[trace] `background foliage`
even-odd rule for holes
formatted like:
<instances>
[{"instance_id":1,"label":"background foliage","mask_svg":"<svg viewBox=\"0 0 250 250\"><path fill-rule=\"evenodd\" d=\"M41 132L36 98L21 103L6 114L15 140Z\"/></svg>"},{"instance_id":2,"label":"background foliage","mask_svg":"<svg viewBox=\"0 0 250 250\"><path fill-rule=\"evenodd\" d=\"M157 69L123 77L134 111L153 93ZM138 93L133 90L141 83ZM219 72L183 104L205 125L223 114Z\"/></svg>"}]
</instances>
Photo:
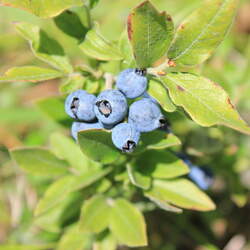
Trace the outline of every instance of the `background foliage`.
<instances>
[{"instance_id":1,"label":"background foliage","mask_svg":"<svg viewBox=\"0 0 250 250\"><path fill-rule=\"evenodd\" d=\"M126 35L118 44L112 41L118 40L123 32L127 16L139 1L107 1L90 1L92 19L98 22L93 30L87 33L91 23L87 14L74 8L71 13L64 12L53 20L43 19L18 9L0 6L0 72L3 77L0 86L0 232L0 250L67 249L87 249L95 241L94 249L115 249L116 239L109 232L100 233L108 225L103 218L108 214L110 202L113 208L110 225L119 240L133 246L139 245L147 240L144 237L144 223L137 210L121 196L129 199L133 191L129 190L122 174L116 175L117 181L123 183L126 193L118 186L111 190L119 199L106 202L101 194L111 186L109 179L101 178L110 174L109 166L103 169L96 163L91 162L91 173L80 163L84 156L76 145L65 135L69 135L70 121L61 109L63 101L60 95L82 87L93 93L99 92L104 84L103 72L115 74L132 63L128 61L118 67L116 62L123 58L120 48L126 51ZM175 135L180 138L182 145L172 137L175 151L185 151L196 165L208 165L215 174L215 181L208 193L218 208L206 213L185 210L182 214L176 207L166 207L178 213L172 213L157 209L150 203L141 202L137 197L132 198L137 208L143 210L147 224L150 246L141 249L249 249L249 220L250 207L249 200L250 177L249 137L224 127L203 128L184 116L181 109L177 112L168 114ZM179 57L181 65L178 71L198 72L221 85L229 94L244 120L250 123L249 109L250 79L249 5L248 1L241 1L236 20L231 32L213 56L201 66L186 68L187 57ZM201 3L197 0L185 0L172 1L152 0L159 10L166 10L173 18L176 25ZM217 117L211 121L195 119L195 115L189 112L185 97L180 100L171 93L171 75L164 79L176 104L182 106L197 123L203 125L224 124ZM133 184L141 188L145 195L153 200L155 196L154 190L148 191L148 179L133 170L133 166L127 165L127 170L133 177ZM161 159L167 156L160 150L155 154L154 149L161 148L162 144L151 145L146 144L148 150L135 164L143 167L151 158ZM177 182L155 180L154 186L177 190L195 190L182 178ZM100 151L106 155L93 155L106 164L113 162L119 157L117 151L100 143ZM41 17L55 16L59 13L57 1L52 1L55 5L50 12L40 6L20 6L31 10L40 10L35 14ZM80 134L80 144L90 143L94 138L102 136L107 141L106 134ZM22 146L29 147L37 147L32 151L10 151L26 173L10 159L9 150ZM200 211L211 207L210 200L205 197L194 202ZM138 227L131 232L131 228L122 228L123 220L119 214L124 215L129 222L138 221ZM89 214L89 220L80 220L81 234L74 222L80 218L79 210L83 214ZM29 157L35 160L40 157L48 159L45 165L33 165ZM176 107L170 102L164 102L163 109L171 113ZM176 204L189 209L189 202L182 197ZM67 175L50 185L53 179L67 174L69 170L80 175ZM20 69L15 66L21 66L28 82L20 78ZM71 63L77 66L82 75L73 73ZM101 210L100 217L91 219L94 210ZM70 77L62 82L54 78L60 77L70 73ZM94 193L97 195L87 201L81 209L81 202ZM152 63L156 58L145 58L142 63ZM158 163L155 177L161 175L161 167ZM187 173L184 165L180 161L182 172L176 176ZM192 62L204 61L204 57L200 58L192 57ZM25 40L30 40L35 58ZM97 49L91 41L96 38L99 43ZM65 0L66 6L59 6L61 10L71 7ZM69 15L73 15L72 24L68 26ZM239 128L242 124L235 123L231 127ZM171 59L178 57L170 50ZM80 5L82 1L72 1L74 5ZM103 36L111 42L107 42L100 37L100 31ZM121 164L126 160L121 157L117 165ZM49 62L55 69L49 68L45 62ZM148 91L153 95L156 87ZM48 151L46 147L52 149L53 155ZM101 63L97 61L91 57L100 59ZM165 175L172 175L175 170ZM103 180L93 185L96 180ZM84 162L91 161L85 157ZM92 154L91 149L86 155ZM87 231L98 233L94 235ZM10 67L12 70L5 73Z\"/></svg>"}]
</instances>

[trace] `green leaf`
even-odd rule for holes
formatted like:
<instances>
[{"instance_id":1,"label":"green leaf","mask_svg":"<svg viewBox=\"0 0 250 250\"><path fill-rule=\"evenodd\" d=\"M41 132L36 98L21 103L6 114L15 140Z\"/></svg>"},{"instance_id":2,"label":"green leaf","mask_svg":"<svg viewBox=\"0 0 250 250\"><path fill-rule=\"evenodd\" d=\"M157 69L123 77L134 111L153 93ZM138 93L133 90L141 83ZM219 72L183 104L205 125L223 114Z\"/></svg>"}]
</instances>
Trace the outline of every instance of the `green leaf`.
<instances>
[{"instance_id":1,"label":"green leaf","mask_svg":"<svg viewBox=\"0 0 250 250\"><path fill-rule=\"evenodd\" d=\"M72 120L66 113L64 109L64 99L60 97L50 97L42 99L41 99L36 102L37 107L46 115L54 121L62 125L67 127L67 128L71 126L73 121Z\"/></svg>"},{"instance_id":2,"label":"green leaf","mask_svg":"<svg viewBox=\"0 0 250 250\"><path fill-rule=\"evenodd\" d=\"M154 7L148 0L142 3L132 11L128 18L128 35L133 48L134 56L138 67L143 68L151 67L157 61L166 55L169 46L173 38L174 30L174 26L171 17L164 12L160 13Z\"/></svg>"},{"instance_id":3,"label":"green leaf","mask_svg":"<svg viewBox=\"0 0 250 250\"><path fill-rule=\"evenodd\" d=\"M44 196L39 202L37 206L35 211L35 215L37 216L44 213L55 206L66 198L65 197L72 192L85 188L89 186L106 175L111 171L111 168L107 168L105 169L100 169L92 170L78 176L69 175L62 178L58 180L51 185L49 187L46 191Z\"/></svg>"},{"instance_id":4,"label":"green leaf","mask_svg":"<svg viewBox=\"0 0 250 250\"><path fill-rule=\"evenodd\" d=\"M2 76L0 76L0 82L5 81L26 81L35 82L53 79L56 78L62 77L64 75L60 72L52 69L44 68L33 66L24 66L22 67L15 67L10 69Z\"/></svg>"},{"instance_id":5,"label":"green leaf","mask_svg":"<svg viewBox=\"0 0 250 250\"><path fill-rule=\"evenodd\" d=\"M183 175L187 174L189 171L189 169L185 163L180 159L173 154L167 151L161 150L148 150L142 154L136 159L135 164L136 167L138 171L140 171L143 175L150 176L156 178L174 178Z\"/></svg>"},{"instance_id":6,"label":"green leaf","mask_svg":"<svg viewBox=\"0 0 250 250\"><path fill-rule=\"evenodd\" d=\"M140 149L139 147L144 147L147 149L165 149L169 147L181 145L181 142L178 137L171 133L166 133L165 131L155 130L155 131L148 133L143 133L141 136L141 145L137 148Z\"/></svg>"},{"instance_id":7,"label":"green leaf","mask_svg":"<svg viewBox=\"0 0 250 250\"><path fill-rule=\"evenodd\" d=\"M87 7L86 6L82 6L80 7L76 7L66 11L62 13L58 16L54 18L54 21L57 27L63 32L67 35L74 38L79 41L83 40L90 27L89 15L89 11Z\"/></svg>"},{"instance_id":8,"label":"green leaf","mask_svg":"<svg viewBox=\"0 0 250 250\"><path fill-rule=\"evenodd\" d=\"M2 245L0 246L0 250L41 250L45 249L44 250L48 249L48 245L41 246L37 245L25 245L9 244L5 244L7 245Z\"/></svg>"},{"instance_id":9,"label":"green leaf","mask_svg":"<svg viewBox=\"0 0 250 250\"><path fill-rule=\"evenodd\" d=\"M82 250L87 248L88 249L89 244L90 246L91 238L91 234L87 233L88 232L82 233L84 232L79 231L78 225L73 225L66 231L60 239L57 247L56 250Z\"/></svg>"},{"instance_id":10,"label":"green leaf","mask_svg":"<svg viewBox=\"0 0 250 250\"><path fill-rule=\"evenodd\" d=\"M132 247L146 246L147 242L146 227L143 215L141 213L138 209L125 199L118 199L112 203L112 208L110 218L110 229L112 233L113 233L120 243Z\"/></svg>"},{"instance_id":11,"label":"green leaf","mask_svg":"<svg viewBox=\"0 0 250 250\"><path fill-rule=\"evenodd\" d=\"M82 0L63 0L65 1L57 0L38 0L34 1L26 0L1 0L2 4L5 5L17 8L23 9L33 14L43 18L46 18L55 16L61 13L62 11L75 5L82 5Z\"/></svg>"},{"instance_id":12,"label":"green leaf","mask_svg":"<svg viewBox=\"0 0 250 250\"><path fill-rule=\"evenodd\" d=\"M99 233L108 227L109 223L109 220L110 208L105 197L100 195L95 195L97 196L94 196L90 199L84 202L84 203L81 210L81 215L79 223L80 230L83 231L87 231L95 233Z\"/></svg>"},{"instance_id":13,"label":"green leaf","mask_svg":"<svg viewBox=\"0 0 250 250\"><path fill-rule=\"evenodd\" d=\"M69 162L69 165L70 163L72 169L74 169L79 173L83 173L87 171L91 167L93 167L93 162L92 162L84 155L80 149L79 145L78 145L71 139L70 139L62 134L58 133L53 133L50 138L50 142L53 148L52 150L54 151L57 156Z\"/></svg>"},{"instance_id":14,"label":"green leaf","mask_svg":"<svg viewBox=\"0 0 250 250\"><path fill-rule=\"evenodd\" d=\"M152 78L154 79L150 79L148 86L148 90L147 91L149 95L155 99L166 112L174 112L176 109L176 107L172 102L169 96L168 91L165 86L163 86L159 80Z\"/></svg>"},{"instance_id":15,"label":"green leaf","mask_svg":"<svg viewBox=\"0 0 250 250\"><path fill-rule=\"evenodd\" d=\"M30 42L31 48L34 55L40 59L56 68L65 73L70 73L74 70L73 69L67 57L64 52L64 50L60 44L55 40L47 35L48 34L37 26L30 23L17 23L16 25L16 29L20 32L23 37Z\"/></svg>"},{"instance_id":16,"label":"green leaf","mask_svg":"<svg viewBox=\"0 0 250 250\"><path fill-rule=\"evenodd\" d=\"M129 164L127 164L127 171L130 182L134 185L140 188L145 189L149 189L151 185L151 178L142 174L138 171L137 171L135 167L134 167Z\"/></svg>"},{"instance_id":17,"label":"green leaf","mask_svg":"<svg viewBox=\"0 0 250 250\"><path fill-rule=\"evenodd\" d=\"M169 90L170 96L175 104L184 108L194 121L203 126L224 125L231 128L238 130L244 133L250 134L250 129L248 125L243 121L233 105L232 104L227 94L220 85L217 84L206 78L192 74L186 73L170 73L160 79L164 83Z\"/></svg>"},{"instance_id":18,"label":"green leaf","mask_svg":"<svg viewBox=\"0 0 250 250\"><path fill-rule=\"evenodd\" d=\"M154 180L152 188L148 191L146 191L144 195L154 197L154 199L160 200L162 202L166 202L175 205L179 207L190 209L202 211L209 211L215 209L215 205L209 197L190 181L186 179L180 178L181 179L167 180Z\"/></svg>"},{"instance_id":19,"label":"green leaf","mask_svg":"<svg viewBox=\"0 0 250 250\"><path fill-rule=\"evenodd\" d=\"M104 164L108 164L114 162L118 159L121 154L115 147L112 142L111 137L111 133L104 130L85 130L87 131L82 131L78 133L78 140L82 151L86 156L95 161L100 162Z\"/></svg>"},{"instance_id":20,"label":"green leaf","mask_svg":"<svg viewBox=\"0 0 250 250\"><path fill-rule=\"evenodd\" d=\"M37 227L38 227L49 232L57 233L61 232L63 227L68 224L68 222L75 218L79 216L79 212L81 207L82 199L84 198L82 193L80 192L73 192L69 194L67 194L67 195L63 201L59 203L55 206L48 210L46 213L39 215L39 217L35 217L33 220L33 224Z\"/></svg>"},{"instance_id":21,"label":"green leaf","mask_svg":"<svg viewBox=\"0 0 250 250\"><path fill-rule=\"evenodd\" d=\"M199 64L206 60L223 40L228 31L232 24L233 19L238 0L207 0L203 2L200 8L191 13L189 17L180 25L177 31L176 36L173 43L170 48L168 53L168 57L175 62L185 65L194 65Z\"/></svg>"},{"instance_id":22,"label":"green leaf","mask_svg":"<svg viewBox=\"0 0 250 250\"><path fill-rule=\"evenodd\" d=\"M60 84L60 92L63 94L69 94L75 91L75 90L82 89L83 86L85 81L85 78L79 74L74 74L76 75L71 75L66 81L65 80L61 86Z\"/></svg>"},{"instance_id":23,"label":"green leaf","mask_svg":"<svg viewBox=\"0 0 250 250\"><path fill-rule=\"evenodd\" d=\"M146 194L144 195L148 198L155 204L160 208L167 211L172 212L178 213L182 213L183 210L174 206L169 204L169 203L164 200L159 199L159 197L158 196L154 196L153 192L152 194Z\"/></svg>"},{"instance_id":24,"label":"green leaf","mask_svg":"<svg viewBox=\"0 0 250 250\"><path fill-rule=\"evenodd\" d=\"M116 250L117 248L117 242L115 238L112 234L108 233L107 233L103 236L105 237L102 237L94 242L93 247L94 250Z\"/></svg>"},{"instance_id":25,"label":"green leaf","mask_svg":"<svg viewBox=\"0 0 250 250\"><path fill-rule=\"evenodd\" d=\"M127 32L123 32L121 36L120 35L119 44L119 48L121 53L123 57L122 63L123 68L134 68L136 67L134 58L133 53L133 51L130 42L128 38Z\"/></svg>"},{"instance_id":26,"label":"green leaf","mask_svg":"<svg viewBox=\"0 0 250 250\"><path fill-rule=\"evenodd\" d=\"M95 59L100 60L106 61L113 60L120 60L123 58L116 43L108 41L101 35L97 29L89 30L84 40L79 46L82 51L88 56Z\"/></svg>"},{"instance_id":27,"label":"green leaf","mask_svg":"<svg viewBox=\"0 0 250 250\"><path fill-rule=\"evenodd\" d=\"M68 168L67 170L68 164L64 161L59 159L53 154L48 150L40 148L22 148L18 149L15 149L11 151L11 155L14 160L16 161L19 166L27 172L32 174L45 176L49 176L53 177L62 175L68 173Z\"/></svg>"}]
</instances>

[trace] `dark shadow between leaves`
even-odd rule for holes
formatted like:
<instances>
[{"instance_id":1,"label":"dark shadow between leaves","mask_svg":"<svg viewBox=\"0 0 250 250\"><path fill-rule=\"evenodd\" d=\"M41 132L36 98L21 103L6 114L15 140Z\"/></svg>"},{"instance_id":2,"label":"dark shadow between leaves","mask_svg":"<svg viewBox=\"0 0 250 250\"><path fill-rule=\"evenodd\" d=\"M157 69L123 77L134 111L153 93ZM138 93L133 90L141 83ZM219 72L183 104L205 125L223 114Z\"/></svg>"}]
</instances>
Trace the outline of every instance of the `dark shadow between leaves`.
<instances>
[{"instance_id":1,"label":"dark shadow between leaves","mask_svg":"<svg viewBox=\"0 0 250 250\"><path fill-rule=\"evenodd\" d=\"M37 49L37 52L46 54L51 55L58 55L63 56L65 55L63 47L55 40L49 37L44 31L40 30L39 35L39 45Z\"/></svg>"}]
</instances>

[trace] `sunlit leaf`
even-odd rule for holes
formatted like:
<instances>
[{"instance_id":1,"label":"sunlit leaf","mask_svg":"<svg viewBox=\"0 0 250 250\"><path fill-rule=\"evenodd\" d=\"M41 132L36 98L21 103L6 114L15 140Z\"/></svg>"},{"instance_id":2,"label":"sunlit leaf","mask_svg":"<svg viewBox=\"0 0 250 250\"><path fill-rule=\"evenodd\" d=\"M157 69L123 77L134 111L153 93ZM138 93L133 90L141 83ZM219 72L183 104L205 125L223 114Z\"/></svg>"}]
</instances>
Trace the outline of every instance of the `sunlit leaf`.
<instances>
[{"instance_id":1,"label":"sunlit leaf","mask_svg":"<svg viewBox=\"0 0 250 250\"><path fill-rule=\"evenodd\" d=\"M98 233L102 231L106 228L107 228L109 224L109 220L110 208L105 197L100 195L96 196L94 196L90 199L84 202L81 212L81 217L79 222L79 226L81 231L87 231L95 233Z\"/></svg>"},{"instance_id":2,"label":"sunlit leaf","mask_svg":"<svg viewBox=\"0 0 250 250\"><path fill-rule=\"evenodd\" d=\"M65 73L71 73L73 70L68 58L65 54L63 47L53 38L49 37L46 32L35 25L30 23L26 23L22 22L24 23L18 23L16 24L16 28L21 34L24 38L30 42L31 48L35 56L56 68L64 72Z\"/></svg>"},{"instance_id":3,"label":"sunlit leaf","mask_svg":"<svg viewBox=\"0 0 250 250\"><path fill-rule=\"evenodd\" d=\"M143 216L139 210L128 201L124 199L119 199L113 202L110 217L110 229L112 233L113 233L120 243L124 244L131 247L136 247L143 246L147 245L146 226Z\"/></svg>"},{"instance_id":4,"label":"sunlit leaf","mask_svg":"<svg viewBox=\"0 0 250 250\"><path fill-rule=\"evenodd\" d=\"M194 65L199 64L206 60L212 53L215 49L223 40L228 31L231 26L235 12L238 0L207 0L202 2L201 7L190 14L190 16L181 23L177 31L175 39L168 53L168 57L175 62L186 65Z\"/></svg>"},{"instance_id":5,"label":"sunlit leaf","mask_svg":"<svg viewBox=\"0 0 250 250\"><path fill-rule=\"evenodd\" d=\"M26 10L40 17L45 18L52 17L57 15L61 13L62 11L75 5L82 5L83 1L81 0L63 0L65 1L57 0L37 0L33 1L29 0L1 0L1 2L5 5L14 7Z\"/></svg>"},{"instance_id":6,"label":"sunlit leaf","mask_svg":"<svg viewBox=\"0 0 250 250\"><path fill-rule=\"evenodd\" d=\"M231 128L238 130L244 133L250 134L250 127L243 121L238 113L235 108L226 92L225 92L221 86L201 76L196 75L188 73L170 73L160 79L166 86L169 90L170 96L175 104L184 108L194 121L203 126L224 125Z\"/></svg>"},{"instance_id":7,"label":"sunlit leaf","mask_svg":"<svg viewBox=\"0 0 250 250\"><path fill-rule=\"evenodd\" d=\"M64 161L59 159L47 149L37 148L21 148L19 149L15 149L11 151L11 155L14 160L16 161L19 166L27 172L32 174L46 176L51 176L51 177L63 175L68 173L68 164Z\"/></svg>"},{"instance_id":8,"label":"sunlit leaf","mask_svg":"<svg viewBox=\"0 0 250 250\"><path fill-rule=\"evenodd\" d=\"M169 203L179 207L184 208L202 211L209 211L215 209L215 205L209 197L195 186L192 182L186 179L175 179L171 180L154 180L151 190L145 192L146 196L151 196L160 201Z\"/></svg>"},{"instance_id":9,"label":"sunlit leaf","mask_svg":"<svg viewBox=\"0 0 250 250\"><path fill-rule=\"evenodd\" d=\"M52 69L33 66L25 66L21 67L15 67L10 69L2 76L0 76L0 82L5 81L24 81L37 82L61 77L64 75L60 72Z\"/></svg>"}]
</instances>

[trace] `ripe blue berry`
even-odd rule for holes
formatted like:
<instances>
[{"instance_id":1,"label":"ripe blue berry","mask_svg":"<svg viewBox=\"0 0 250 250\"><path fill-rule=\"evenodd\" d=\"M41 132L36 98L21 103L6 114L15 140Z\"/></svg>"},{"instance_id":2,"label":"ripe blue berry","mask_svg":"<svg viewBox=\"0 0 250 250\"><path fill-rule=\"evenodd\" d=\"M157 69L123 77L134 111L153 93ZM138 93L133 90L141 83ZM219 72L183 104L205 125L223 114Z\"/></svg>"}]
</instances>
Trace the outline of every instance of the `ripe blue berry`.
<instances>
[{"instance_id":1,"label":"ripe blue berry","mask_svg":"<svg viewBox=\"0 0 250 250\"><path fill-rule=\"evenodd\" d=\"M129 153L133 152L138 143L140 136L140 134L132 124L126 123L121 123L117 125L112 129L112 140L114 144L116 147L124 152Z\"/></svg>"},{"instance_id":2,"label":"ripe blue berry","mask_svg":"<svg viewBox=\"0 0 250 250\"><path fill-rule=\"evenodd\" d=\"M139 132L149 132L154 130L158 128L164 127L166 123L166 121L162 114L160 109L157 104L156 104L149 99L148 98L144 98L140 100L135 102L130 106L128 119L130 123L134 125Z\"/></svg>"},{"instance_id":3,"label":"ripe blue berry","mask_svg":"<svg viewBox=\"0 0 250 250\"><path fill-rule=\"evenodd\" d=\"M122 120L123 120L127 113L127 101L125 97L120 91L116 90L106 90L99 94L99 95L96 100L94 110L97 117L99 121L103 123L103 124L110 125L116 124Z\"/></svg>"},{"instance_id":4,"label":"ripe blue berry","mask_svg":"<svg viewBox=\"0 0 250 250\"><path fill-rule=\"evenodd\" d=\"M190 171L188 175L190 179L196 183L201 189L205 190L209 188L212 185L213 181L213 177L212 173L204 168L202 168L194 165L190 167Z\"/></svg>"},{"instance_id":5,"label":"ripe blue berry","mask_svg":"<svg viewBox=\"0 0 250 250\"><path fill-rule=\"evenodd\" d=\"M140 96L146 91L147 85L147 80L146 75L145 77L146 72L145 70L133 69L127 69L123 71L118 75L118 76L116 84L117 89L121 91L127 98L136 98Z\"/></svg>"},{"instance_id":6,"label":"ripe blue berry","mask_svg":"<svg viewBox=\"0 0 250 250\"><path fill-rule=\"evenodd\" d=\"M77 135L79 131L93 129L102 129L103 127L101 123L97 122L93 123L79 122L73 122L71 129L71 134L73 138L77 141Z\"/></svg>"},{"instance_id":7,"label":"ripe blue berry","mask_svg":"<svg viewBox=\"0 0 250 250\"><path fill-rule=\"evenodd\" d=\"M94 106L96 99L95 95L89 94L83 90L77 90L72 93L66 98L65 105L65 110L68 115L73 118L78 120L85 121L91 121L95 119Z\"/></svg>"}]
</instances>

